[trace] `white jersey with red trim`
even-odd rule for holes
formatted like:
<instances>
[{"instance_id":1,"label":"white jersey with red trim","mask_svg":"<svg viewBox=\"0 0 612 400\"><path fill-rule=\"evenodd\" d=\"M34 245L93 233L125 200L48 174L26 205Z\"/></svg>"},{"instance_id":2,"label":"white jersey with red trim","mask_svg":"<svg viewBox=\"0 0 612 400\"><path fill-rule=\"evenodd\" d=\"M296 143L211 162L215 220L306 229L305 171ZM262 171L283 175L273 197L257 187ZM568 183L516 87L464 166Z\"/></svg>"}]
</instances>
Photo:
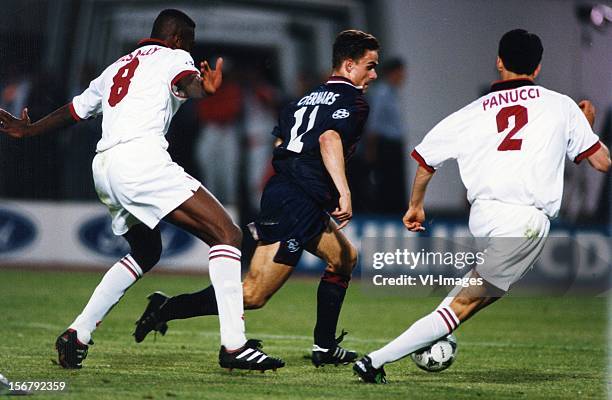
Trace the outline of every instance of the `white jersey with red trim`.
<instances>
[{"instance_id":1,"label":"white jersey with red trim","mask_svg":"<svg viewBox=\"0 0 612 400\"><path fill-rule=\"evenodd\" d=\"M165 150L168 146L165 136L173 116L181 105L187 98L182 95L175 86L176 82L186 75L199 73L190 54L182 49L170 49L160 40L148 39L140 42L138 48L107 67L101 75L91 82L89 86L84 92L73 99L71 109L74 119L86 119L102 113L102 137L97 146L96 152L105 151L120 143L124 143L140 138L156 139Z\"/></svg>"},{"instance_id":2,"label":"white jersey with red trim","mask_svg":"<svg viewBox=\"0 0 612 400\"><path fill-rule=\"evenodd\" d=\"M424 167L431 171L438 168L448 159L457 159L462 180L467 190L467 196L470 204L477 200L494 200L511 204L534 206L553 218L558 214L562 197L565 154L577 163L594 153L600 146L599 139L593 132L587 120L575 102L566 96L537 85L525 79L496 82L491 92L444 119L431 130L411 154Z\"/></svg>"}]
</instances>

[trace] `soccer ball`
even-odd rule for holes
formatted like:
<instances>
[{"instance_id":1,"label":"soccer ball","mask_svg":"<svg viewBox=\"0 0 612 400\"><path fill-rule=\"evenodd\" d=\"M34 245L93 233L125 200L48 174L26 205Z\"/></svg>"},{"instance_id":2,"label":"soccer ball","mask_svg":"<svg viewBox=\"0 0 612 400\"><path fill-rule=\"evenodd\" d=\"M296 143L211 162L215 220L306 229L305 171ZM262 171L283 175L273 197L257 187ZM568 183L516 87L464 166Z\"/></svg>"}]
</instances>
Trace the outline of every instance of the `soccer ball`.
<instances>
[{"instance_id":1,"label":"soccer ball","mask_svg":"<svg viewBox=\"0 0 612 400\"><path fill-rule=\"evenodd\" d=\"M453 363L456 357L457 351L457 342L455 337L451 334L437 341L429 346L416 351L411 354L411 358L419 368L429 372L440 372L450 367Z\"/></svg>"}]
</instances>

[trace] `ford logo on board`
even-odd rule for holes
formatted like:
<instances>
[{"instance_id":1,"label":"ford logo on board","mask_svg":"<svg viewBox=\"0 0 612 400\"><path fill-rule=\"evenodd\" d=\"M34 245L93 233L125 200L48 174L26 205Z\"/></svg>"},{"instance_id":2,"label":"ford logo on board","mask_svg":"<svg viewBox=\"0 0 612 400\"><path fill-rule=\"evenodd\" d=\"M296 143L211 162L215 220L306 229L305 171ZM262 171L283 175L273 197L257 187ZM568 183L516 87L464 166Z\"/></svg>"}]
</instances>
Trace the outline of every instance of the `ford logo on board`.
<instances>
[{"instance_id":1,"label":"ford logo on board","mask_svg":"<svg viewBox=\"0 0 612 400\"><path fill-rule=\"evenodd\" d=\"M0 209L0 254L15 251L23 248L31 244L36 237L37 232L34 223L26 217L13 211L5 209Z\"/></svg>"},{"instance_id":2,"label":"ford logo on board","mask_svg":"<svg viewBox=\"0 0 612 400\"><path fill-rule=\"evenodd\" d=\"M83 223L78 232L80 241L90 250L101 255L109 257L118 258L123 256L129 253L130 249L129 245L123 237L117 236L112 232L111 225L111 220L109 216L103 215L91 219ZM191 235L167 223L161 222L160 227L162 238L163 248L162 257L169 257L177 255L188 250L193 244L195 240Z\"/></svg>"}]
</instances>

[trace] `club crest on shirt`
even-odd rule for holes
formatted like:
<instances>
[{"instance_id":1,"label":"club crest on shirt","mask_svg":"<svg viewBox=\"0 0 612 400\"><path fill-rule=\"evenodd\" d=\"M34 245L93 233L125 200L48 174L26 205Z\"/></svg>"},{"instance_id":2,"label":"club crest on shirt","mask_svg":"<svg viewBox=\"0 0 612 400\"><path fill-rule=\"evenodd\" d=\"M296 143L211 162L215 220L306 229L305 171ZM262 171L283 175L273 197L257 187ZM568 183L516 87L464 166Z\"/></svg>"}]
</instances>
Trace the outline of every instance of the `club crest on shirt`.
<instances>
[{"instance_id":1,"label":"club crest on shirt","mask_svg":"<svg viewBox=\"0 0 612 400\"><path fill-rule=\"evenodd\" d=\"M291 239L286 242L287 244L287 250L292 253L293 253L297 252L300 248L300 246L299 242L295 239Z\"/></svg>"},{"instance_id":2,"label":"club crest on shirt","mask_svg":"<svg viewBox=\"0 0 612 400\"><path fill-rule=\"evenodd\" d=\"M335 119L343 119L349 117L350 115L349 111L345 109L338 109L332 114L332 118Z\"/></svg>"}]
</instances>

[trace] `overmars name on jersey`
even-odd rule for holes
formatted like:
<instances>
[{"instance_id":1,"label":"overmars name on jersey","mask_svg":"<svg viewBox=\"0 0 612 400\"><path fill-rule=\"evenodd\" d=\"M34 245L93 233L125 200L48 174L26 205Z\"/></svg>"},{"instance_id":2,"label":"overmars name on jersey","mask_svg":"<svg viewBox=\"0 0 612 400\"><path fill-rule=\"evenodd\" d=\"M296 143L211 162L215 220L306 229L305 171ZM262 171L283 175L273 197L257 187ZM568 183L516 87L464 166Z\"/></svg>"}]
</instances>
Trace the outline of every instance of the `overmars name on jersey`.
<instances>
[{"instance_id":1,"label":"overmars name on jersey","mask_svg":"<svg viewBox=\"0 0 612 400\"><path fill-rule=\"evenodd\" d=\"M303 97L297 104L299 106L303 106L323 104L330 105L334 103L340 95L340 94L332 92L325 91L323 92L315 92L311 93L307 96Z\"/></svg>"},{"instance_id":2,"label":"overmars name on jersey","mask_svg":"<svg viewBox=\"0 0 612 400\"><path fill-rule=\"evenodd\" d=\"M520 100L524 100L533 99L540 97L540 93L538 88L531 87L529 88L523 88L507 91L497 92L492 96L484 99L482 103L483 107L483 111L496 106L499 106L510 103L514 103Z\"/></svg>"}]
</instances>

